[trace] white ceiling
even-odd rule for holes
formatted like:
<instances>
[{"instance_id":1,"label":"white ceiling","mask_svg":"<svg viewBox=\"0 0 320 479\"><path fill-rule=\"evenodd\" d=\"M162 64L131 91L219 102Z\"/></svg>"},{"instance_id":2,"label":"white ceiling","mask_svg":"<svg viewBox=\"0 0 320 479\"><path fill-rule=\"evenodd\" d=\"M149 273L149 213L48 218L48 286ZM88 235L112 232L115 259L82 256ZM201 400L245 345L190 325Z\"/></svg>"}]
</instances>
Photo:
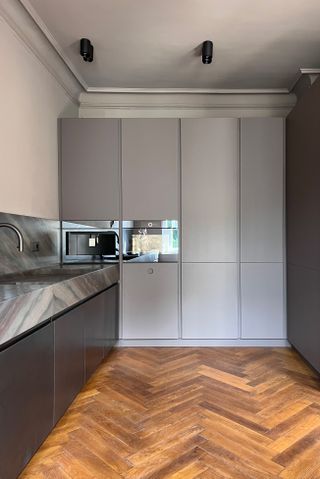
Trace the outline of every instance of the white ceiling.
<instances>
[{"instance_id":1,"label":"white ceiling","mask_svg":"<svg viewBox=\"0 0 320 479\"><path fill-rule=\"evenodd\" d=\"M127 88L278 89L290 89L300 67L320 67L320 0L89 0L20 0L37 22L80 80L89 88ZM79 41L81 37L88 37L95 46L94 63L85 63L79 55ZM210 65L202 65L200 55L200 44L210 38L214 44L214 62Z\"/></svg>"}]
</instances>

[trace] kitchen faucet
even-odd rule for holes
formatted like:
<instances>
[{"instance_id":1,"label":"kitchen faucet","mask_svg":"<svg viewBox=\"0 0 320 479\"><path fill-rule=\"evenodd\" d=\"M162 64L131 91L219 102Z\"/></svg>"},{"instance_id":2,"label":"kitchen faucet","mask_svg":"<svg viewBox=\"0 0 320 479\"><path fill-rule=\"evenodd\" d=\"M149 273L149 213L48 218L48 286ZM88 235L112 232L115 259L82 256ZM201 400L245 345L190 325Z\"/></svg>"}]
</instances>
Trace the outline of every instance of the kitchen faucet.
<instances>
[{"instance_id":1,"label":"kitchen faucet","mask_svg":"<svg viewBox=\"0 0 320 479\"><path fill-rule=\"evenodd\" d=\"M23 252L24 246L24 242L22 234L18 228L8 223L0 223L0 228L8 228L14 231L16 234L18 238L18 244L17 249L20 251L18 252Z\"/></svg>"}]
</instances>

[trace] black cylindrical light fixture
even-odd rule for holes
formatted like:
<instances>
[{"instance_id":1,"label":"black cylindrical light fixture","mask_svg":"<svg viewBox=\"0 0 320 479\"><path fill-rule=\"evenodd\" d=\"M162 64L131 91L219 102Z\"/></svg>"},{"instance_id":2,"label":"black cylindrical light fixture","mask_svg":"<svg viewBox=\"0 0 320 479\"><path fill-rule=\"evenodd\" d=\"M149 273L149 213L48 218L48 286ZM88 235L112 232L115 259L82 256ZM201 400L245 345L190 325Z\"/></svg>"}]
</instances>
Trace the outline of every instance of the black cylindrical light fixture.
<instances>
[{"instance_id":1,"label":"black cylindrical light fixture","mask_svg":"<svg viewBox=\"0 0 320 479\"><path fill-rule=\"evenodd\" d=\"M80 41L80 54L83 58L84 61L88 62L92 62L93 60L93 46L90 41L90 40L86 38L82 38Z\"/></svg>"},{"instance_id":2,"label":"black cylindrical light fixture","mask_svg":"<svg viewBox=\"0 0 320 479\"><path fill-rule=\"evenodd\" d=\"M208 40L206 41L204 41L202 47L202 60L203 64L209 64L212 62L213 52L213 45L212 41Z\"/></svg>"}]
</instances>

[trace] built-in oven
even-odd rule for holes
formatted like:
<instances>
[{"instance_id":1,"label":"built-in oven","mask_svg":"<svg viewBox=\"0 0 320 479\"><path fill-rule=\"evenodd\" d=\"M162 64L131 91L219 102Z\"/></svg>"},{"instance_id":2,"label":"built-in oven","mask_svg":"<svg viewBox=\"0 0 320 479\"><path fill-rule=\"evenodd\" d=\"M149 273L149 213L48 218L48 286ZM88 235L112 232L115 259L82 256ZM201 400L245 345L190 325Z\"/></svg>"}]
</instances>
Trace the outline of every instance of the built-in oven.
<instances>
[{"instance_id":1,"label":"built-in oven","mask_svg":"<svg viewBox=\"0 0 320 479\"><path fill-rule=\"evenodd\" d=\"M122 237L123 257L124 261L129 262L178 262L179 254L179 224L177 220L127 220L122 222Z\"/></svg>"}]
</instances>

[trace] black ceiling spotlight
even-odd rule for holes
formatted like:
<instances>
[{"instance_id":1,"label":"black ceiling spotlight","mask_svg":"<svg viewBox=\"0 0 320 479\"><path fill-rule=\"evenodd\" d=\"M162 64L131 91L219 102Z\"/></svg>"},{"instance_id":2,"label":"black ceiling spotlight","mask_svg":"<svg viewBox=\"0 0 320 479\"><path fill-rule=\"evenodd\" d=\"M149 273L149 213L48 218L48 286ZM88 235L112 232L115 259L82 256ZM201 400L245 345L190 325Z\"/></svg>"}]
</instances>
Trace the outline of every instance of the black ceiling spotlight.
<instances>
[{"instance_id":1,"label":"black ceiling spotlight","mask_svg":"<svg viewBox=\"0 0 320 479\"><path fill-rule=\"evenodd\" d=\"M93 54L94 50L93 46L90 41L90 40L86 38L82 38L80 41L80 54L85 62L92 62L93 60Z\"/></svg>"},{"instance_id":2,"label":"black ceiling spotlight","mask_svg":"<svg viewBox=\"0 0 320 479\"><path fill-rule=\"evenodd\" d=\"M206 41L204 41L202 47L202 60L203 64L211 64L213 55L213 45L212 41L208 40Z\"/></svg>"}]
</instances>

